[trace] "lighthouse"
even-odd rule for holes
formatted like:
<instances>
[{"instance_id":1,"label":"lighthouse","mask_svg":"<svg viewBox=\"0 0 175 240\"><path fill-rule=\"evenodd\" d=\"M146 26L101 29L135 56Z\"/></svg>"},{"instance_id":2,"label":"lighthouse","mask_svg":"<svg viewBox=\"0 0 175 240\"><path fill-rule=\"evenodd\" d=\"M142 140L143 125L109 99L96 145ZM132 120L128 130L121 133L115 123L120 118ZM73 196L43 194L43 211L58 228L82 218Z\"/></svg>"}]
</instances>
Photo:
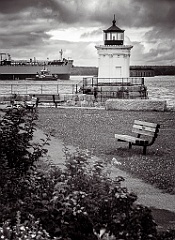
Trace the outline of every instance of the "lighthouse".
<instances>
[{"instance_id":1,"label":"lighthouse","mask_svg":"<svg viewBox=\"0 0 175 240\"><path fill-rule=\"evenodd\" d=\"M98 60L99 64L98 73L98 81L101 82L105 82L110 80L110 82L115 82L117 78L129 78L130 74L130 53L133 46L129 45L124 45L124 30L121 29L116 25L115 14L112 22L112 26L107 29L108 30L103 30L104 34L104 45L95 46L97 50L98 54Z\"/></svg>"}]
</instances>

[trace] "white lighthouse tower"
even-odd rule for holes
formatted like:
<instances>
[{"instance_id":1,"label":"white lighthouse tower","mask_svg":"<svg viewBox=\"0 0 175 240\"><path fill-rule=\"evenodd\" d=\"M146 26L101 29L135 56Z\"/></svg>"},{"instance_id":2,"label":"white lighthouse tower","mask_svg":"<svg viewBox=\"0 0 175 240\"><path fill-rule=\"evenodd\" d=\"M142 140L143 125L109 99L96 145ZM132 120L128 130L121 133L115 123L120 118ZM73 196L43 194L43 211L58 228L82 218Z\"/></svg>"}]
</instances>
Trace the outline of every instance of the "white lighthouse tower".
<instances>
[{"instance_id":1,"label":"white lighthouse tower","mask_svg":"<svg viewBox=\"0 0 175 240\"><path fill-rule=\"evenodd\" d=\"M104 32L104 45L95 46L98 52L99 63L98 76L98 82L107 82L105 81L115 82L117 77L118 78L129 78L130 74L130 52L133 46L129 45L124 45L124 30L122 30L118 27L116 25L115 14L114 16L114 20L111 22L113 23L111 27L106 30L102 31Z\"/></svg>"}]
</instances>

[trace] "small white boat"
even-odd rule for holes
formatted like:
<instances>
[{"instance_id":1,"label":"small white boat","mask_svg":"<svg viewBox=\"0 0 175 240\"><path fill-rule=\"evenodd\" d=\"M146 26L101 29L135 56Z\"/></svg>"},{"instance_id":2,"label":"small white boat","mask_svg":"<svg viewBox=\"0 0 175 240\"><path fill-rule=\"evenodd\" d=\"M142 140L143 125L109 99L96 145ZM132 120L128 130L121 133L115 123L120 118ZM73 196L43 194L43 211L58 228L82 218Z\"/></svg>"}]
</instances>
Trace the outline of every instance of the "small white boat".
<instances>
[{"instance_id":1,"label":"small white boat","mask_svg":"<svg viewBox=\"0 0 175 240\"><path fill-rule=\"evenodd\" d=\"M58 80L58 75L56 74L51 74L49 70L47 68L43 68L45 69L40 70L39 74L37 71L37 73L34 80L48 80L46 81L51 80L53 81L54 80Z\"/></svg>"}]
</instances>

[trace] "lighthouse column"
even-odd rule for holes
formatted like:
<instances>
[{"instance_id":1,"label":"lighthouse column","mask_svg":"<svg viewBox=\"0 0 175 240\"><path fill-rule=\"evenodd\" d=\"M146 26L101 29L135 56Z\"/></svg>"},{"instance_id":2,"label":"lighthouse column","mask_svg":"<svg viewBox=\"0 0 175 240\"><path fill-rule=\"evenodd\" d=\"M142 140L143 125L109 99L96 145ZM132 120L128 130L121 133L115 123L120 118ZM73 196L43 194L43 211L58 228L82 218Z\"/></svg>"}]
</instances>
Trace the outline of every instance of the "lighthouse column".
<instances>
[{"instance_id":1,"label":"lighthouse column","mask_svg":"<svg viewBox=\"0 0 175 240\"><path fill-rule=\"evenodd\" d=\"M106 79L110 79L110 82L115 80L117 78L128 78L130 75L130 52L133 46L129 45L125 45L123 44L124 38L124 30L122 30L115 25L116 21L114 16L113 24L109 29L105 30L104 31L104 45L100 45L96 47L98 54L99 63L98 76L98 80L102 82L106 81Z\"/></svg>"}]
</instances>

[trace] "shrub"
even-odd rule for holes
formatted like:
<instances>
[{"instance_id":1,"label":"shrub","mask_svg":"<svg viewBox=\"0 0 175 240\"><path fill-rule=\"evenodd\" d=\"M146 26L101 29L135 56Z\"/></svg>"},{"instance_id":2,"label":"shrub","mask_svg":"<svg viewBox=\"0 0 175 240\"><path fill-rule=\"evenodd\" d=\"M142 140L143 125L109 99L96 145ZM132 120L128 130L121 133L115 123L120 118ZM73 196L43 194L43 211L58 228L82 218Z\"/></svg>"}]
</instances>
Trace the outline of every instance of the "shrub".
<instances>
[{"instance_id":1,"label":"shrub","mask_svg":"<svg viewBox=\"0 0 175 240\"><path fill-rule=\"evenodd\" d=\"M0 239L4 239L9 240L7 239L20 240L26 240L24 239L30 240L34 239L43 240L51 240L50 236L49 235L42 227L38 220L36 221L34 217L31 215L28 216L28 220L27 220L23 223L21 223L20 216L20 212L17 212L17 219L16 224L12 227L11 228L10 222L6 221L0 229Z\"/></svg>"},{"instance_id":2,"label":"shrub","mask_svg":"<svg viewBox=\"0 0 175 240\"><path fill-rule=\"evenodd\" d=\"M33 137L33 133L35 129L35 125L34 120L37 118L36 114L28 112L24 109L11 109L1 118L0 123L0 184L0 221L2 222L7 220L8 218L15 219L16 211L19 209L24 197L29 196L29 192L28 183L31 179L31 173L35 168L35 164L38 159L45 151L41 145L34 146L31 142Z\"/></svg>"},{"instance_id":3,"label":"shrub","mask_svg":"<svg viewBox=\"0 0 175 240\"><path fill-rule=\"evenodd\" d=\"M66 169L62 174L61 178L55 186L55 190L53 199L54 207L59 211L63 208L61 223L62 221L62 229L66 229L66 234L72 239L86 239L90 239L86 232L91 233L91 238L94 235L100 236L102 229L104 233L115 236L116 239L156 239L156 229L154 221L151 215L151 211L146 207L135 204L137 198L135 194L127 192L127 189L121 186L121 182L125 180L121 177L117 177L113 180L104 169L104 162L92 162L90 157L86 152L78 151L74 155L67 154ZM82 234L84 229L85 234L78 238L75 231L75 227L78 223L81 228L76 230L81 230ZM83 229L82 227L81 222L86 222Z\"/></svg>"}]
</instances>

